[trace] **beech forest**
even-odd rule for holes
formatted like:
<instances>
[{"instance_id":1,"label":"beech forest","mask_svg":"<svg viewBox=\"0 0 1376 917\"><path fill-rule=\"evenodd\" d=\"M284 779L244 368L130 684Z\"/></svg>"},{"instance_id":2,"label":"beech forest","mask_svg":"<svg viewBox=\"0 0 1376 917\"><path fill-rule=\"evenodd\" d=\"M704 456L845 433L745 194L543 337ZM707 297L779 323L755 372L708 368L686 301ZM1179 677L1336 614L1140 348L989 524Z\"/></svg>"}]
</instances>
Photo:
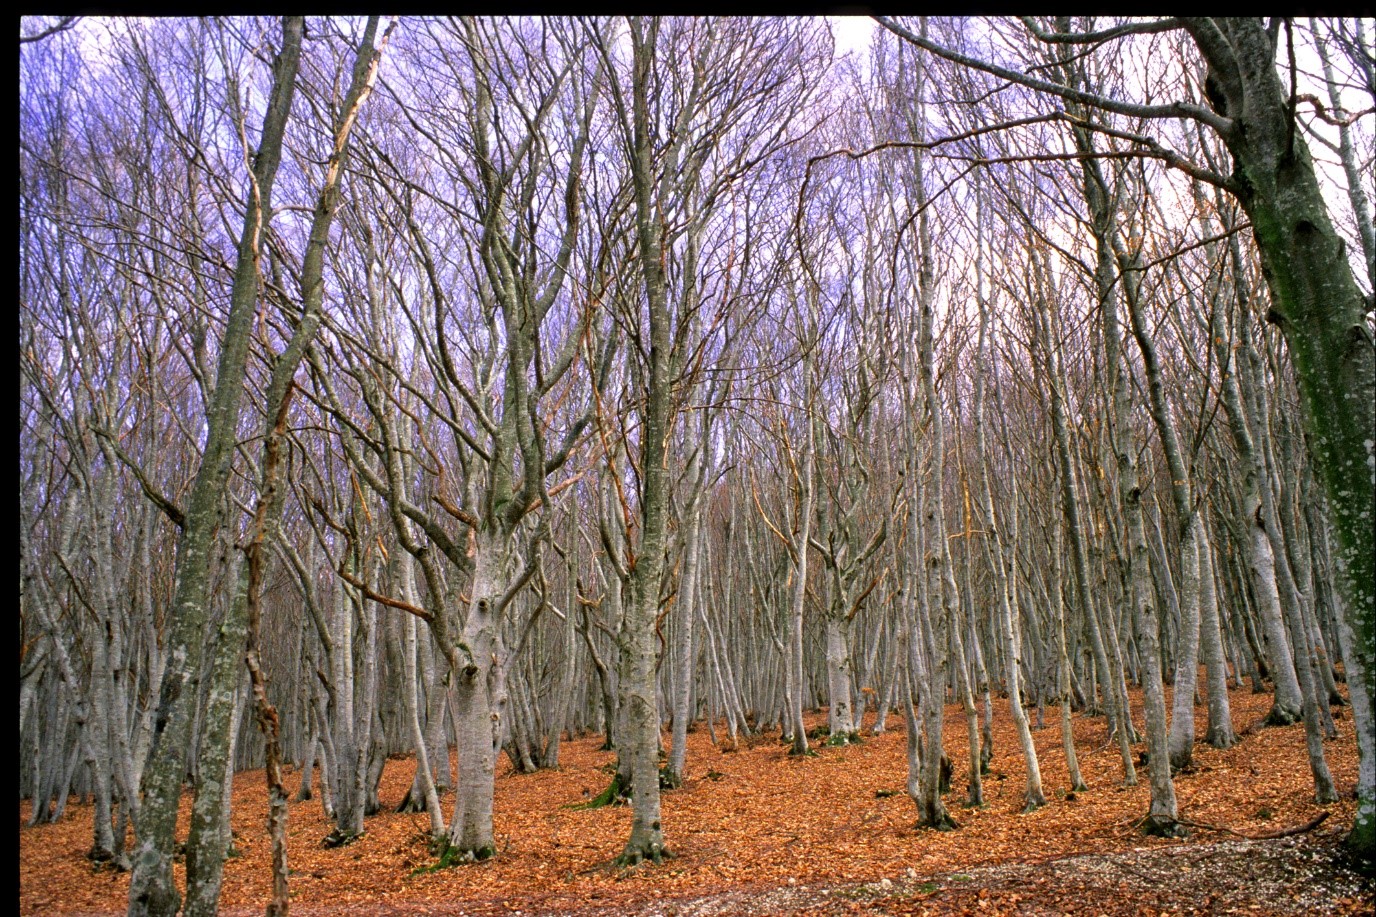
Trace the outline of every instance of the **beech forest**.
<instances>
[{"instance_id":1,"label":"beech forest","mask_svg":"<svg viewBox=\"0 0 1376 917\"><path fill-rule=\"evenodd\" d=\"M22 18L19 23L19 913L225 915L1372 914L1376 836L1376 21L1360 18L817 16Z\"/></svg>"}]
</instances>

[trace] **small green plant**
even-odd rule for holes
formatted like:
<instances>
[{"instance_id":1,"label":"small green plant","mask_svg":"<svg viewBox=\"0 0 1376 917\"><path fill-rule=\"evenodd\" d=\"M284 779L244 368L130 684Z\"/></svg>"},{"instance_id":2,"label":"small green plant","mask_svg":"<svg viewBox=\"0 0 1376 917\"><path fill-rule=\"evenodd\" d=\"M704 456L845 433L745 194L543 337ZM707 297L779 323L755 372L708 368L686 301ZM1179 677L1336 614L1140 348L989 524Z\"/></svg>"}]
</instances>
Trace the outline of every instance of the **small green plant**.
<instances>
[{"instance_id":1,"label":"small green plant","mask_svg":"<svg viewBox=\"0 0 1376 917\"><path fill-rule=\"evenodd\" d=\"M607 788L587 802L570 805L568 808L576 810L587 810L599 808L611 804L624 803L630 796L631 788L629 782L624 780L620 774L616 774L613 766L613 777Z\"/></svg>"},{"instance_id":2,"label":"small green plant","mask_svg":"<svg viewBox=\"0 0 1376 917\"><path fill-rule=\"evenodd\" d=\"M466 864L481 862L497 855L496 846L487 846L475 851L462 851L460 847L449 844L447 837L438 837L431 844L431 852L439 854L435 864L419 867L411 871L412 876L428 874Z\"/></svg>"},{"instance_id":3,"label":"small green plant","mask_svg":"<svg viewBox=\"0 0 1376 917\"><path fill-rule=\"evenodd\" d=\"M875 798L889 798L897 795L897 791L892 789L879 789L874 792Z\"/></svg>"}]
</instances>

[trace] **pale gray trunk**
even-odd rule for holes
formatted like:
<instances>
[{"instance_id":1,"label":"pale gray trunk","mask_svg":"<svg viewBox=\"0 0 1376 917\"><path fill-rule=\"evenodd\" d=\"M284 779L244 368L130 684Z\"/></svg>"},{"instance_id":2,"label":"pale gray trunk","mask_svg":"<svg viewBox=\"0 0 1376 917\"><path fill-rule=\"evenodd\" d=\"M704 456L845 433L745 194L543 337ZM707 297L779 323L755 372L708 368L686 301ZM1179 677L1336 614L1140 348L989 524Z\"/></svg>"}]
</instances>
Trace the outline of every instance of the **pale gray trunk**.
<instances>
[{"instance_id":1,"label":"pale gray trunk","mask_svg":"<svg viewBox=\"0 0 1376 917\"><path fill-rule=\"evenodd\" d=\"M961 632L966 628L962 607L959 621L954 623L951 630L952 650L957 666L957 688L967 726L968 772L966 807L979 808L985 804L982 785L981 743L978 708L975 703L970 676L970 664Z\"/></svg>"},{"instance_id":2,"label":"pale gray trunk","mask_svg":"<svg viewBox=\"0 0 1376 917\"><path fill-rule=\"evenodd\" d=\"M502 740L502 712L499 701L502 675L501 666L505 653L498 624L496 604L506 590L510 560L506 538L481 531L476 534L472 595L456 654L456 683L453 691L452 712L457 738L458 778L454 813L447 838L454 857L465 860L483 860L496 854L493 818L495 767Z\"/></svg>"},{"instance_id":3,"label":"pale gray trunk","mask_svg":"<svg viewBox=\"0 0 1376 917\"><path fill-rule=\"evenodd\" d=\"M1012 551L1019 538L1016 483L1010 478L1011 491L1006 502L1007 538L999 526L995 512L989 475L990 456L986 446L983 415L984 377L982 373L976 383L975 422L978 453L981 457L981 509L990 532L987 542L1000 633L1003 643L1005 669L1004 674L1012 718L1027 770L1023 811L1031 811L1046 804L1041 778L1040 768L1025 709L1020 681L1022 668L1022 637L1018 623L1014 578L1016 573ZM984 365L985 328L987 319L981 296L980 364Z\"/></svg>"},{"instance_id":4,"label":"pale gray trunk","mask_svg":"<svg viewBox=\"0 0 1376 917\"><path fill-rule=\"evenodd\" d=\"M309 801L312 797L312 780L317 758L317 754L321 744L312 726L304 723L302 728L307 730L307 739L301 762L298 791L295 798L296 802ZM310 720L310 712L307 708L305 719Z\"/></svg>"},{"instance_id":5,"label":"pale gray trunk","mask_svg":"<svg viewBox=\"0 0 1376 917\"><path fill-rule=\"evenodd\" d=\"M1260 508L1254 515L1258 532L1264 532L1271 549L1271 580L1277 595L1281 623L1277 622L1281 638L1288 641L1300 698L1300 718L1305 725L1307 753L1315 786L1315 797L1319 802L1335 801L1337 797L1323 749L1323 727L1319 710L1319 688L1305 629L1305 601L1290 561L1285 527L1284 484L1280 481L1273 455L1275 444L1269 425L1269 397L1259 381L1265 377L1262 361L1245 329L1245 307L1239 312L1244 317L1241 344L1245 359L1236 363L1245 395L1252 406L1253 432L1261 480L1259 484Z\"/></svg>"},{"instance_id":6,"label":"pale gray trunk","mask_svg":"<svg viewBox=\"0 0 1376 917\"><path fill-rule=\"evenodd\" d=\"M424 807L430 819L430 835L439 836L444 833L445 824L433 778L427 741L420 722L420 703L417 684L417 657L419 650L416 619L412 614L405 614L403 624L403 637L401 650L403 689L403 703L416 759L416 777ZM400 567L400 594L403 601L417 605L411 554L398 549L395 553L395 564Z\"/></svg>"},{"instance_id":7,"label":"pale gray trunk","mask_svg":"<svg viewBox=\"0 0 1376 917\"><path fill-rule=\"evenodd\" d=\"M942 406L935 392L931 332L932 311L930 304L923 302L923 362L922 381L930 423L932 447L931 484L922 501L926 537L925 600L920 600L918 606L928 663L927 680L922 687L921 706L925 743L919 784L918 825L943 830L956 826L941 798L941 761L943 754L944 707L951 649L949 630L956 616L955 607L959 600L954 581L944 517L944 427Z\"/></svg>"},{"instance_id":8,"label":"pale gray trunk","mask_svg":"<svg viewBox=\"0 0 1376 917\"><path fill-rule=\"evenodd\" d=\"M1201 533L1199 558L1200 574L1200 635L1201 653L1206 670L1208 721L1205 743L1213 747L1224 749L1236 744L1237 738L1233 729L1227 686L1227 666L1220 626L1215 575L1208 527L1201 514Z\"/></svg>"},{"instance_id":9,"label":"pale gray trunk","mask_svg":"<svg viewBox=\"0 0 1376 917\"><path fill-rule=\"evenodd\" d=\"M1181 602L1181 619L1177 637L1176 666L1173 691L1173 705L1168 743L1172 769L1181 770L1191 766L1195 729L1194 711L1200 644L1200 616L1199 611L1200 569L1199 556L1210 548L1203 540L1197 514L1192 514L1187 535L1181 539L1182 596L1192 595L1194 599Z\"/></svg>"},{"instance_id":10,"label":"pale gray trunk","mask_svg":"<svg viewBox=\"0 0 1376 917\"><path fill-rule=\"evenodd\" d=\"M1147 546L1139 502L1131 501L1128 506L1130 538L1132 547L1131 566L1133 583L1136 632L1143 664L1143 690L1148 748L1148 767L1151 784L1151 802L1143 829L1149 833L1174 836L1180 833L1177 803L1171 774L1165 703L1156 615L1150 600L1151 587L1147 579Z\"/></svg>"},{"instance_id":11,"label":"pale gray trunk","mask_svg":"<svg viewBox=\"0 0 1376 917\"><path fill-rule=\"evenodd\" d=\"M96 863L107 862L115 858L110 777L109 698L108 684L102 674L108 669L108 650L103 633L96 633L90 641L92 661L90 679L80 679L47 603L39 601L36 607L56 649L61 677L73 699L73 711L78 730L78 754L92 782L93 840L86 857ZM77 548L77 519L89 512L88 505L94 501L89 494L89 482L84 474L75 479L71 494L63 509L56 552L58 564L74 587L80 586L72 574L77 568L74 553ZM87 643L78 633L77 650ZM97 631L104 629L97 620Z\"/></svg>"},{"instance_id":12,"label":"pale gray trunk","mask_svg":"<svg viewBox=\"0 0 1376 917\"><path fill-rule=\"evenodd\" d=\"M1060 385L1055 383L1051 390L1052 424L1061 471L1062 503L1071 545L1079 599L1101 685L1111 738L1116 738L1123 770L1123 785L1136 786L1137 778L1132 756L1133 731L1125 693L1122 688L1123 670L1120 642L1115 639L1112 669L1100 626L1097 604L1094 597L1080 512L1076 472ZM1118 458L1121 489L1125 475L1124 462L1135 462L1135 447L1121 439L1127 432L1126 404L1119 405L1115 397L1115 416L1121 407L1123 415L1115 420L1115 452ZM1105 342L1114 341L1111 352L1116 353L1116 337L1110 335L1106 317ZM1124 399L1127 391L1125 381L1119 385ZM1134 478L1133 465L1128 465L1128 474ZM1112 310L1105 308L1101 311L1107 316ZM1101 307L1113 301L1101 300ZM1133 601L1130 590L1127 602ZM1116 322L1113 327L1116 336Z\"/></svg>"},{"instance_id":13,"label":"pale gray trunk","mask_svg":"<svg viewBox=\"0 0 1376 917\"><path fill-rule=\"evenodd\" d=\"M854 690L852 681L850 645L851 622L844 612L838 613L834 610L825 617L825 655L828 684L829 708L828 724L831 744L840 744L848 741L857 731L852 701Z\"/></svg>"},{"instance_id":14,"label":"pale gray trunk","mask_svg":"<svg viewBox=\"0 0 1376 917\"><path fill-rule=\"evenodd\" d=\"M1059 701L1062 743L1067 765L1070 792L1081 792L1088 789L1080 770L1074 742L1071 712L1071 689L1072 671L1067 645L1067 627L1062 578L1061 558L1063 549L1063 529L1057 525L1049 559L1051 603L1056 624L1058 661L1058 674L1057 689Z\"/></svg>"},{"instance_id":15,"label":"pale gray trunk","mask_svg":"<svg viewBox=\"0 0 1376 917\"><path fill-rule=\"evenodd\" d=\"M357 689L354 665L356 606L364 601L361 597L350 594L352 588L339 583L333 591L334 622L332 627L334 646L332 658L334 757L334 827L328 843L335 844L345 843L363 834L363 813L362 782L358 777L361 756L366 753L366 743L360 740L361 725L355 711Z\"/></svg>"},{"instance_id":16,"label":"pale gray trunk","mask_svg":"<svg viewBox=\"0 0 1376 917\"><path fill-rule=\"evenodd\" d=\"M672 680L672 727L670 752L664 780L672 787L681 786L685 776L687 731L691 715L690 705L696 649L693 636L697 615L699 569L701 556L701 535L702 527L700 499L705 463L703 453L709 444L705 437L694 451L688 472L691 491L684 508L686 533L684 538L682 570L678 591L676 617L677 644L672 655L674 668Z\"/></svg>"},{"instance_id":17,"label":"pale gray trunk","mask_svg":"<svg viewBox=\"0 0 1376 917\"><path fill-rule=\"evenodd\" d=\"M813 418L806 412L803 422L806 428L802 466L798 485L801 489L795 523L797 530L792 555L794 567L787 628L785 666L785 724L791 736L790 755L804 755L810 751L803 716L804 673L803 662L803 620L809 564L810 541L815 495L815 444ZM810 396L812 392L811 356L804 360L805 387ZM811 412L811 397L804 410Z\"/></svg>"},{"instance_id":18,"label":"pale gray trunk","mask_svg":"<svg viewBox=\"0 0 1376 917\"><path fill-rule=\"evenodd\" d=\"M1237 374L1247 372L1223 333L1222 306L1214 309L1212 332L1216 353L1224 369L1222 373L1223 402L1237 450L1242 490L1242 530L1248 533L1245 549L1259 616L1266 635L1266 660L1275 688L1275 699L1267 721L1277 725L1293 723L1301 716L1302 698L1288 638L1283 623L1273 550L1264 522L1263 488L1270 488L1261 478L1262 470L1251 429L1252 423L1245 408ZM1235 332L1241 340L1248 332L1244 326ZM1235 261L1240 253L1233 251Z\"/></svg>"},{"instance_id":19,"label":"pale gray trunk","mask_svg":"<svg viewBox=\"0 0 1376 917\"><path fill-rule=\"evenodd\" d=\"M428 629L417 634L420 684L425 688L425 722L428 757L431 764L431 775L437 794L449 790L453 785L448 722L448 698L452 673L444 656L436 651L432 634Z\"/></svg>"},{"instance_id":20,"label":"pale gray trunk","mask_svg":"<svg viewBox=\"0 0 1376 917\"><path fill-rule=\"evenodd\" d=\"M1132 332L1142 356L1147 382L1149 407L1170 473L1172 498L1180 527L1178 552L1181 577L1177 597L1180 615L1173 718L1167 740L1169 768L1182 769L1191 764L1194 738L1193 705L1198 663L1199 529L1190 472L1185 463L1163 384L1155 344L1146 322L1140 289L1142 271L1137 253L1129 253L1116 229L1109 237L1118 265ZM1174 791L1156 801L1170 779L1170 770L1158 775L1152 760L1153 807L1147 828L1174 833L1177 829L1164 820L1176 818ZM1139 608L1138 636L1144 653L1160 651L1155 624L1142 621ZM1144 696L1163 689L1159 680L1153 681L1153 666L1159 671L1160 655L1147 660ZM1128 516L1141 511L1140 500L1129 500ZM1149 713L1156 707L1155 699L1148 697L1146 706ZM1148 723L1149 743L1154 727ZM1130 517L1129 529L1136 524ZM1135 474L1130 486L1136 487ZM1134 562L1139 558L1134 547Z\"/></svg>"},{"instance_id":21,"label":"pale gray trunk","mask_svg":"<svg viewBox=\"0 0 1376 917\"><path fill-rule=\"evenodd\" d=\"M926 592L918 605L928 662L927 681L922 687L921 701L925 747L919 784L918 825L942 830L956 826L941 798L941 761L943 754L944 707L950 652L949 628L955 623L959 597L954 578L945 521L945 465L944 410L936 390L935 354L934 261L924 180L924 161L919 154L913 160L911 189L918 218L918 260L915 281L916 303L913 327L920 350L919 376L930 429L930 488L920 482L918 503L923 504L925 547L913 547L926 553L920 569ZM924 105L920 92L915 100L917 123L923 125ZM926 70L919 56L916 75L920 86ZM915 446L911 415L908 426L909 450ZM923 140L920 126L914 139ZM925 32L925 16L920 27Z\"/></svg>"}]
</instances>

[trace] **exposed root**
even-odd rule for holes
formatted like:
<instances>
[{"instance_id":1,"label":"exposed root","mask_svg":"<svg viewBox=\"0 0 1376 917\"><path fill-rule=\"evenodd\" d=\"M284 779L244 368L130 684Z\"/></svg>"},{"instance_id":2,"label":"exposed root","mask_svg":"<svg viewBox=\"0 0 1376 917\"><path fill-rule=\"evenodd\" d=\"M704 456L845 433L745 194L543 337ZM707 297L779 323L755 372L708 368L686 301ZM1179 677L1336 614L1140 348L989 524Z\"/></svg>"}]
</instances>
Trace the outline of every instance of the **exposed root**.
<instances>
[{"instance_id":1,"label":"exposed root","mask_svg":"<svg viewBox=\"0 0 1376 917\"><path fill-rule=\"evenodd\" d=\"M434 839L430 849L438 853L438 860L433 865L416 869L413 874L432 873L444 869L481 862L496 857L498 852L494 845L486 845L476 848L467 848L449 843L447 837L441 836Z\"/></svg>"},{"instance_id":2,"label":"exposed root","mask_svg":"<svg viewBox=\"0 0 1376 917\"><path fill-rule=\"evenodd\" d=\"M331 849L349 845L366 835L366 831L355 833L349 833L341 831L337 826L322 840L321 845L327 849Z\"/></svg>"},{"instance_id":3,"label":"exposed root","mask_svg":"<svg viewBox=\"0 0 1376 917\"><path fill-rule=\"evenodd\" d=\"M1240 832L1224 827L1181 819L1178 823L1186 826L1225 833L1238 837L1250 840L1258 840L1277 839L1307 833L1313 830L1325 821L1329 816L1330 812L1323 812L1308 822L1299 826L1254 834Z\"/></svg>"},{"instance_id":4,"label":"exposed root","mask_svg":"<svg viewBox=\"0 0 1376 917\"><path fill-rule=\"evenodd\" d=\"M939 806L933 811L925 811L920 814L916 827L920 830L925 828L940 831L946 831L958 829L959 825L951 816L944 806Z\"/></svg>"},{"instance_id":5,"label":"exposed root","mask_svg":"<svg viewBox=\"0 0 1376 917\"><path fill-rule=\"evenodd\" d=\"M661 844L652 843L645 847L629 847L612 861L612 866L620 868L633 868L645 862L652 862L658 865L671 858L673 854Z\"/></svg>"},{"instance_id":6,"label":"exposed root","mask_svg":"<svg viewBox=\"0 0 1376 917\"><path fill-rule=\"evenodd\" d=\"M1177 819L1165 816L1148 814L1141 822L1140 830L1144 835L1168 838L1179 838L1188 836L1189 832L1185 824Z\"/></svg>"},{"instance_id":7,"label":"exposed root","mask_svg":"<svg viewBox=\"0 0 1376 917\"><path fill-rule=\"evenodd\" d=\"M1262 726L1287 726L1299 722L1301 718L1300 712L1281 707L1279 704L1274 704L1262 722Z\"/></svg>"}]
</instances>

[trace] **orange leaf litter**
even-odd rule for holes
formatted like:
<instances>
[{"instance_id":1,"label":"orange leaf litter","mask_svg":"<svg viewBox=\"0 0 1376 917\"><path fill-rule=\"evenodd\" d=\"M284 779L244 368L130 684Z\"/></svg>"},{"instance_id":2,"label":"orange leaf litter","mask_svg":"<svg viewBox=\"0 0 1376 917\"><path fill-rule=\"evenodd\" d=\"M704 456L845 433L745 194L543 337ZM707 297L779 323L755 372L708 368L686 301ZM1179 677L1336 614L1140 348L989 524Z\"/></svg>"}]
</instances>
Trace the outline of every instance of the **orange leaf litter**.
<instances>
[{"instance_id":1,"label":"orange leaf litter","mask_svg":"<svg viewBox=\"0 0 1376 917\"><path fill-rule=\"evenodd\" d=\"M427 816L392 812L413 782L414 762L409 758L388 761L379 791L383 812L366 820L366 836L348 847L324 850L319 841L331 830L317 799L291 804L288 840L292 914L307 917L337 913L496 914L551 911L700 896L727 889L875 881L914 870L920 876L990 864L1192 843L1221 837L1203 829L1187 840L1148 839L1132 829L1150 802L1145 769L1139 767L1139 786L1124 789L1116 747L1107 747L1105 719L1075 716L1077 753L1088 790L1069 799L1057 710L1048 707L1045 727L1033 730L1049 805L1031 814L1020 814L1025 773L1004 699L995 698L995 758L985 779L985 809L964 809L967 749L963 712L949 706L943 742L955 765L947 806L962 827L949 833L915 829L915 809L904 791L906 772L904 720L891 714L888 731L857 746L819 749L816 757L792 758L773 732L728 753L712 745L701 723L690 735L685 786L661 795L666 838L675 857L664 864L619 871L608 866L629 833L630 808L571 809L604 789L610 778L603 768L614 760L595 734L561 744L561 768L528 775L498 774L494 820L500 856L485 863L429 872L418 871L435 862L424 841ZM1323 810L1331 813L1330 824L1352 824L1357 761L1352 721L1345 707L1338 714L1339 739L1324 744L1341 802L1323 808L1314 804L1302 726L1259 728L1272 699L1243 688L1229 692L1235 727L1243 741L1225 752L1197 743L1194 771L1175 778L1182 819L1254 834L1305 823ZM20 803L20 913L27 915L122 914L126 910L129 875L95 870L83 854L90 848L92 808L72 801L61 824L25 828L30 804ZM232 819L239 855L226 863L221 906L225 915L258 914L270 898L270 856L263 771L236 775ZM183 837L189 820L189 793L180 812ZM1208 714L1200 706L1195 719L1202 739ZM1133 721L1143 728L1139 694ZM453 795L440 798L448 818ZM300 777L289 772L286 782L294 790Z\"/></svg>"}]
</instances>

